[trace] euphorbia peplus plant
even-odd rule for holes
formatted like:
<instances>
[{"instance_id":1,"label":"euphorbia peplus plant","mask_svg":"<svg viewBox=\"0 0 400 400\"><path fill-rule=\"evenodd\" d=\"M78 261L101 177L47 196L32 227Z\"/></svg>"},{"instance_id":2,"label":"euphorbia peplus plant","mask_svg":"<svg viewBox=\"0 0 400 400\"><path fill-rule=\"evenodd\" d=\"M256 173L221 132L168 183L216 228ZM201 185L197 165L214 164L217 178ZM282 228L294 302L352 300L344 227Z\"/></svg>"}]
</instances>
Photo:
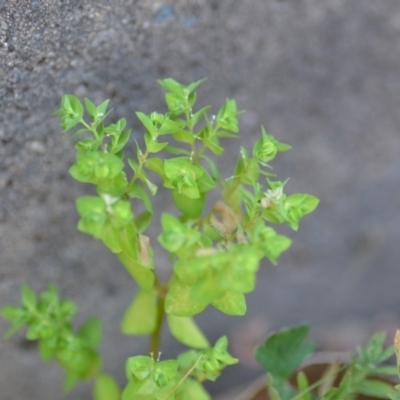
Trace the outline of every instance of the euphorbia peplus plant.
<instances>
[{"instance_id":1,"label":"euphorbia peplus plant","mask_svg":"<svg viewBox=\"0 0 400 400\"><path fill-rule=\"evenodd\" d=\"M235 100L227 99L216 115L209 118L209 105L195 111L196 91L204 79L186 86L170 78L158 81L166 91L167 113L135 113L145 128L143 145L130 139L131 133L124 118L106 125L108 100L97 106L85 98L84 105L73 95L63 96L61 108L53 114L61 117L63 131L78 129L72 137L85 136L75 144L76 160L69 173L78 181L96 186L98 196L84 196L77 199L76 205L80 218L77 229L98 238L117 256L139 288L122 319L121 330L125 335L150 335L150 344L144 355L129 357L126 363L127 384L121 393L115 380L101 371L101 359L96 350L100 340L100 323L95 319L89 320L77 333L73 332L71 320L76 308L69 300L60 302L53 287L44 292L38 300L28 286L22 287L22 306L3 308L3 316L13 323L10 334L24 325L28 325L27 340L39 340L39 349L44 360L55 358L67 371L66 388L70 388L79 380L95 378L94 395L95 400L166 399L210 399L200 383L209 380L214 381L225 367L239 362L227 352L228 341L224 335L212 347L192 318L210 305L228 315L244 315L246 311L245 294L254 290L257 270L265 257L275 264L280 254L290 246L291 240L275 231L270 225L286 223L296 231L302 217L317 208L318 200L309 194L284 194L285 182L273 180L269 163L278 153L288 151L291 147L278 141L262 128L260 138L249 151L241 147L233 174L222 178L214 158L224 153L221 139L236 138L238 131L238 112ZM158 243L168 252L172 267L171 275L165 283L157 277L154 243L145 233L155 214L151 198L159 192L155 182L162 182L177 210L175 214L163 212ZM162 360L160 353L160 336L164 320L175 339L192 349L171 360ZM219 199L215 204L208 205L207 196L214 189ZM136 148L134 157L125 155Z\"/></svg>"}]
</instances>

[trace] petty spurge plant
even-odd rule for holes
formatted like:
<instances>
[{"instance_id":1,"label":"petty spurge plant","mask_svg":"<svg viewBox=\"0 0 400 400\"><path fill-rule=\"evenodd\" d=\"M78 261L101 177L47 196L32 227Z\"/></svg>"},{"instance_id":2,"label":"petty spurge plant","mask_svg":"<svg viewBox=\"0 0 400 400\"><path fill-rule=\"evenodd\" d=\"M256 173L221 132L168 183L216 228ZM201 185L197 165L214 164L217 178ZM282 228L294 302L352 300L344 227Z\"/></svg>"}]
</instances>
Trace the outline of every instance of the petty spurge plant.
<instances>
[{"instance_id":1,"label":"petty spurge plant","mask_svg":"<svg viewBox=\"0 0 400 400\"><path fill-rule=\"evenodd\" d=\"M168 109L166 113L135 113L145 129L140 144L133 138L124 118L106 125L108 100L97 106L87 98L83 104L73 95L63 96L60 109L53 114L60 117L63 131L77 130L71 137L83 137L75 143L76 161L69 170L73 178L96 187L97 195L77 198L76 205L80 218L77 229L102 241L119 259L139 287L122 320L120 328L125 335L150 335L149 348L143 350L143 355L129 357L126 362L127 386L121 391L114 379L102 371L101 358L97 351L101 336L100 322L92 318L74 333L72 321L76 308L70 300L60 301L55 288L51 287L37 298L27 285L22 286L22 307L6 307L1 314L13 323L9 334L27 325L27 340L38 340L40 353L44 360L55 359L66 371L66 389L72 388L77 381L91 378L95 380L93 395L95 400L168 399L210 399L201 383L207 380L214 381L225 367L239 362L227 352L228 340L224 335L212 347L192 317L211 306L228 315L244 315L246 311L245 294L254 290L257 271L264 257L275 264L281 253L289 248L291 240L275 231L270 225L284 223L297 230L302 217L315 209L319 201L312 195L300 193L287 195L284 191L287 181L275 180L269 164L278 153L288 151L290 146L280 142L262 128L260 137L250 149L240 148L234 172L223 177L214 159L224 152L223 140L238 137L238 112L235 100L227 99L216 115L210 116L210 106L195 110L196 91L204 79L186 86L170 78L158 81L166 91L165 99ZM176 208L176 213L163 213L161 217L161 231L157 239L159 245L168 252L172 268L169 279L163 283L157 276L156 241L145 234L154 217L153 196L170 197ZM163 360L160 354L161 327L165 321L176 340L191 348L173 360ZM218 200L212 205L207 199L210 191L216 191ZM158 190L161 184L168 192Z\"/></svg>"}]
</instances>

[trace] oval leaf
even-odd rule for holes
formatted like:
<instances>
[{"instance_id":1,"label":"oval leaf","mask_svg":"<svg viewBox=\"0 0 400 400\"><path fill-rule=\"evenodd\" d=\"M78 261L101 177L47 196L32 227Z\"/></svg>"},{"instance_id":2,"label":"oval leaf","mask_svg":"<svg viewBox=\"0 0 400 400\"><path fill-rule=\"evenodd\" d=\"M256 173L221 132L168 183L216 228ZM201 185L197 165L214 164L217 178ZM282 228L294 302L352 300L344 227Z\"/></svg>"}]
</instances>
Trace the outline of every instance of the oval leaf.
<instances>
[{"instance_id":1,"label":"oval leaf","mask_svg":"<svg viewBox=\"0 0 400 400\"><path fill-rule=\"evenodd\" d=\"M93 391L93 396L94 400L120 400L121 396L120 390L117 383L110 375L102 374L96 379Z\"/></svg>"},{"instance_id":2,"label":"oval leaf","mask_svg":"<svg viewBox=\"0 0 400 400\"><path fill-rule=\"evenodd\" d=\"M168 315L167 318L169 327L172 334L178 341L184 344L189 347L200 349L206 348L210 346L208 341L197 325L192 318L184 317L177 317L172 315Z\"/></svg>"},{"instance_id":3,"label":"oval leaf","mask_svg":"<svg viewBox=\"0 0 400 400\"><path fill-rule=\"evenodd\" d=\"M152 333L156 329L157 309L156 301L157 297L156 292L152 291L145 291L141 290L136 295L134 299L126 311L121 322L121 331L126 335L147 335Z\"/></svg>"}]
</instances>

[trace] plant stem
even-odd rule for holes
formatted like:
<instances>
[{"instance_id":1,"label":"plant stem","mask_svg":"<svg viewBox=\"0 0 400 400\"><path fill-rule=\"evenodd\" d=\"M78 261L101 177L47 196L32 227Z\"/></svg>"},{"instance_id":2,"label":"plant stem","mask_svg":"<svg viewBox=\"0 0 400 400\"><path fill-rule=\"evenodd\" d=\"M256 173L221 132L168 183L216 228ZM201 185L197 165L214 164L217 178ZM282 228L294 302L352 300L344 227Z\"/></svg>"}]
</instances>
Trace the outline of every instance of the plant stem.
<instances>
[{"instance_id":1,"label":"plant stem","mask_svg":"<svg viewBox=\"0 0 400 400\"><path fill-rule=\"evenodd\" d=\"M153 358L157 360L159 354L159 350L162 328L163 322L165 315L164 305L165 303L165 295L160 294L157 301L157 315L156 328L151 336L149 347L149 351Z\"/></svg>"}]
</instances>

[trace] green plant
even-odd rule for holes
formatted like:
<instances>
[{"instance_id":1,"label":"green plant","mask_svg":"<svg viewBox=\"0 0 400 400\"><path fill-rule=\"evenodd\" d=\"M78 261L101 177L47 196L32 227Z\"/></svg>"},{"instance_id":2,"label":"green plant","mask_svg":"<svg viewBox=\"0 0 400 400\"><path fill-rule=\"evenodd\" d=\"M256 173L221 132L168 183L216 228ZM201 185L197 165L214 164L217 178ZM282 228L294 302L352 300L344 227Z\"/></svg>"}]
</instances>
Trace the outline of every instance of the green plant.
<instances>
[{"instance_id":1,"label":"green plant","mask_svg":"<svg viewBox=\"0 0 400 400\"><path fill-rule=\"evenodd\" d=\"M278 258L291 244L291 239L278 233L269 225L285 223L296 231L302 217L316 209L319 200L308 194L284 194L286 182L275 181L269 164L279 152L289 151L290 146L280 142L262 128L261 135L250 152L241 146L233 174L226 178L222 178L214 158L223 154L222 139L238 137L238 112L235 100L227 99L215 116L208 117L209 105L194 112L197 89L204 79L186 86L171 79L158 81L166 91L165 99L168 109L166 113L135 113L145 129L143 146L132 139L124 117L113 124L106 124L108 100L97 106L85 98L83 105L74 95L63 96L60 109L53 114L60 117L63 131L78 129L71 137L84 136L75 145L77 159L68 172L78 181L95 185L97 196L84 196L77 199L76 205L80 218L77 229L100 240L117 256L139 288L122 319L121 330L126 335L150 335L150 343L147 355L129 357L126 363L128 383L122 393L113 378L101 371L101 360L96 349L100 341L100 326L97 320L90 320L75 335L70 321L76 307L68 300L60 302L53 287L43 293L38 301L27 285L22 288L22 306L3 308L2 316L12 322L11 334L25 324L28 328L26 339L38 341L43 360L54 359L66 370L66 389L70 388L79 380L95 378L94 398L98 400L135 399L210 399L201 384L206 380L214 381L225 367L238 361L227 352L228 340L224 335L212 347L192 318L210 305L228 315L244 315L246 311L245 294L254 290L257 270L265 257L275 264ZM161 232L157 239L162 248L167 251L173 268L168 282L161 282L157 276L152 242L145 233L153 218L154 209L151 197L158 193L157 181L168 190L177 211L175 215L164 212L161 217ZM171 360L159 360L161 327L165 319L174 338L192 349ZM213 190L218 191L218 201L208 210L207 196ZM133 146L137 149L134 157L124 155Z\"/></svg>"},{"instance_id":2,"label":"green plant","mask_svg":"<svg viewBox=\"0 0 400 400\"><path fill-rule=\"evenodd\" d=\"M399 400L399 393L394 386L392 379L399 371L398 367L385 364L387 360L395 354L395 348L392 346L384 348L386 334L378 334L373 336L365 347L359 347L356 354L352 355L348 364L332 363L317 382L309 383L306 374L301 370L294 375L304 361L313 353L314 347L308 336L309 329L305 324L295 327L281 330L270 335L262 346L256 348L255 356L260 365L267 371L267 392L272 400L345 400L356 399L358 395L364 395L376 398Z\"/></svg>"}]
</instances>

